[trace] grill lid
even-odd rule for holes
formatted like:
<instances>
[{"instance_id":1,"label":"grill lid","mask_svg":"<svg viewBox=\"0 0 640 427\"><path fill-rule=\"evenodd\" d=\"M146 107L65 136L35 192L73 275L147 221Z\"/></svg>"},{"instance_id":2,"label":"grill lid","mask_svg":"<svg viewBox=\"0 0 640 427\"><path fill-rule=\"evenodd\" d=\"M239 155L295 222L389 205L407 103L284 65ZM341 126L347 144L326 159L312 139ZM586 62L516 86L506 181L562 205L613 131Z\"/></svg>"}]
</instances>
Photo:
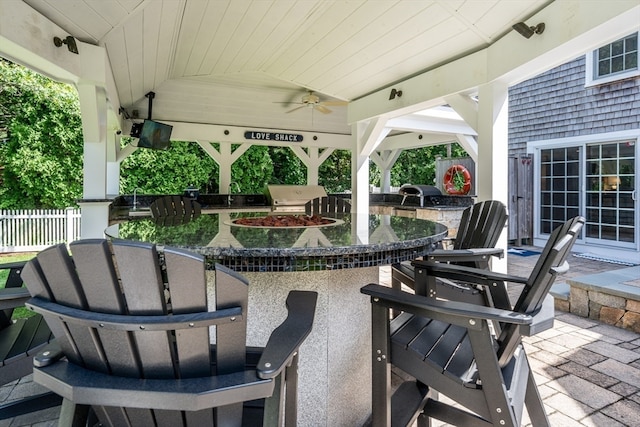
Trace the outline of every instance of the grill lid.
<instances>
[{"instance_id":1,"label":"grill lid","mask_svg":"<svg viewBox=\"0 0 640 427\"><path fill-rule=\"evenodd\" d=\"M441 196L442 193L437 187L429 185L416 185L406 184L401 186L399 190L399 194L406 196L410 195L417 196Z\"/></svg>"},{"instance_id":2,"label":"grill lid","mask_svg":"<svg viewBox=\"0 0 640 427\"><path fill-rule=\"evenodd\" d=\"M307 202L318 197L326 197L327 194L323 186L317 185L267 185L268 196L271 200L272 209L275 211L300 211L304 212L304 207Z\"/></svg>"}]
</instances>

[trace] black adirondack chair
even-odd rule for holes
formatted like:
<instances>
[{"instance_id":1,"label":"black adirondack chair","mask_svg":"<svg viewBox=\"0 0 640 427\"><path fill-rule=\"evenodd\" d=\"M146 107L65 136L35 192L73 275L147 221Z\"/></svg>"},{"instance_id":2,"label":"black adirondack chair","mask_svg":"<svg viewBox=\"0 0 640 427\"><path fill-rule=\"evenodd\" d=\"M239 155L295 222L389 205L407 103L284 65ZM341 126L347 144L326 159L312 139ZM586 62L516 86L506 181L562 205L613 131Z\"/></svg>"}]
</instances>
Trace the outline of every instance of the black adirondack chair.
<instances>
[{"instance_id":1,"label":"black adirondack chair","mask_svg":"<svg viewBox=\"0 0 640 427\"><path fill-rule=\"evenodd\" d=\"M23 306L30 297L28 290L24 288L20 274L27 261L0 264L0 269L8 272L4 285L0 290L0 386L33 373L33 356L45 347L53 338L52 334L42 317L38 315L27 318L12 319L14 309ZM0 406L0 420L59 405L62 399L52 393L41 393L1 405Z\"/></svg>"},{"instance_id":2,"label":"black adirondack chair","mask_svg":"<svg viewBox=\"0 0 640 427\"><path fill-rule=\"evenodd\" d=\"M208 311L205 265L202 256L171 248L159 253L154 245L125 241L110 242L100 239L74 241L71 245L72 258L64 245L53 246L41 252L25 266L22 276L33 297L26 305L42 314L54 332L61 351L52 348L40 353L34 360L34 380L64 397L59 425L79 425L96 417L104 426L192 426L295 425L298 349L312 329L317 296L315 292L291 291L287 297L288 317L271 335L264 349L246 348L248 282L243 277L217 264L215 272L215 311ZM215 346L210 346L210 326L215 326Z\"/></svg>"},{"instance_id":3,"label":"black adirondack chair","mask_svg":"<svg viewBox=\"0 0 640 427\"><path fill-rule=\"evenodd\" d=\"M151 203L150 208L154 221L165 226L178 225L185 224L201 215L201 205L196 201L188 197L182 196L164 196L155 200Z\"/></svg>"},{"instance_id":4,"label":"black adirondack chair","mask_svg":"<svg viewBox=\"0 0 640 427\"><path fill-rule=\"evenodd\" d=\"M418 420L419 427L429 425L431 417L456 426L520 426L525 404L533 426L550 426L520 339L553 327L553 299L548 292L557 275L569 269L566 258L584 223L584 218L576 217L554 230L530 276L526 279L480 269L423 261L419 267L428 270L429 278L441 277L486 286L499 282L510 282L524 286L521 295L511 310L507 310L455 301L445 301L400 291L374 284L366 285L361 292L371 296L372 305L373 385L373 426L407 426ZM390 393L390 372L392 364L417 380L402 383L391 398ZM436 399L440 393L457 402L459 406L448 405ZM389 308L401 309L403 314L389 321ZM489 324L497 321L502 327L495 334Z\"/></svg>"},{"instance_id":5,"label":"black adirondack chair","mask_svg":"<svg viewBox=\"0 0 640 427\"><path fill-rule=\"evenodd\" d=\"M313 199L309 201L305 204L305 213L308 215L312 215L316 214L318 215L336 213L351 213L351 204L349 200L334 196L326 196Z\"/></svg>"},{"instance_id":6,"label":"black adirondack chair","mask_svg":"<svg viewBox=\"0 0 640 427\"><path fill-rule=\"evenodd\" d=\"M489 200L477 203L464 210L456 236L451 249L440 248L433 251L426 256L428 261L450 263L462 266L488 269L491 256L503 258L503 250L495 247L507 221L507 213L505 205L499 201ZM501 292L499 296L493 297L480 291L475 286L459 286L446 281L438 281L436 286L427 289L424 281L417 280L414 267L410 261L392 265L392 288L400 290L403 283L421 295L492 305L492 298L502 298L505 293Z\"/></svg>"}]
</instances>

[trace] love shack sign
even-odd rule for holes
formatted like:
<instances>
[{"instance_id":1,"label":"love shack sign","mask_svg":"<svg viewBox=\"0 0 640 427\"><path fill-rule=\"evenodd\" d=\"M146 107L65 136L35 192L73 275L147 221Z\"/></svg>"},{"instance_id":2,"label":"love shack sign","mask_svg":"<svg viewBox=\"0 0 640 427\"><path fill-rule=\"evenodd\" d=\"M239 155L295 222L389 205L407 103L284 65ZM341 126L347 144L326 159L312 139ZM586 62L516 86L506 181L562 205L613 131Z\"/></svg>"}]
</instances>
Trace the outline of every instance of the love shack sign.
<instances>
[{"instance_id":1,"label":"love shack sign","mask_svg":"<svg viewBox=\"0 0 640 427\"><path fill-rule=\"evenodd\" d=\"M299 134L279 133L272 132L252 131L245 131L244 135L245 139L250 140L272 141L283 142L303 142L303 136Z\"/></svg>"}]
</instances>

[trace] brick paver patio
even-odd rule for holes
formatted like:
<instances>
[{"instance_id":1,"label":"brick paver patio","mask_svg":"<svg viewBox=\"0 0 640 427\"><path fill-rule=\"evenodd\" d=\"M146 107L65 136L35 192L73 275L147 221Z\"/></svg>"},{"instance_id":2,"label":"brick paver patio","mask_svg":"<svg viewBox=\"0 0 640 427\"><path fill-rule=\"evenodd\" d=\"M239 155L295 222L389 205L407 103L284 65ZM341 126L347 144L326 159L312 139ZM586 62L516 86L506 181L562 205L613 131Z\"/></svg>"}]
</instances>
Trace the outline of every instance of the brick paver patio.
<instances>
[{"instance_id":1,"label":"brick paver patio","mask_svg":"<svg viewBox=\"0 0 640 427\"><path fill-rule=\"evenodd\" d=\"M640 426L640 335L636 333L564 312L557 311L554 328L526 339L525 344L540 392L543 397L552 427L588 426L597 427ZM59 407L11 419L0 420L0 427L36 426L40 427L57 425ZM561 279L599 273L625 267L600 261L587 260L570 256L571 270ZM34 393L37 387L28 377L0 388L0 403ZM508 269L511 274L527 276L537 257L509 255ZM390 284L390 269L386 267L381 269L380 282Z\"/></svg>"}]
</instances>

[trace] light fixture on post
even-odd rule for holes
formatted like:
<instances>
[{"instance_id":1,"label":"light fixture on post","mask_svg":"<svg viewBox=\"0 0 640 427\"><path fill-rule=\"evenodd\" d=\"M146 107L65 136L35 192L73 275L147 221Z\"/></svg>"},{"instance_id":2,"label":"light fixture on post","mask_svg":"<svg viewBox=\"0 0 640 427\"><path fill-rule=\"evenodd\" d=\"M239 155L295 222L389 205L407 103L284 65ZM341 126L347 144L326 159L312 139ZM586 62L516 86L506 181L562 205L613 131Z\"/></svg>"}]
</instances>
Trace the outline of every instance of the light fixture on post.
<instances>
[{"instance_id":1,"label":"light fixture on post","mask_svg":"<svg viewBox=\"0 0 640 427\"><path fill-rule=\"evenodd\" d=\"M534 34L542 34L545 29L545 23L540 23L535 26L529 26L523 22L519 22L511 27L524 37L528 39Z\"/></svg>"},{"instance_id":2,"label":"light fixture on post","mask_svg":"<svg viewBox=\"0 0 640 427\"><path fill-rule=\"evenodd\" d=\"M397 90L394 88L393 87L390 93L389 100L394 100L397 96L398 98L402 96L402 90Z\"/></svg>"},{"instance_id":3,"label":"light fixture on post","mask_svg":"<svg viewBox=\"0 0 640 427\"><path fill-rule=\"evenodd\" d=\"M62 39L58 37L54 37L53 41L56 47L60 47L64 44L66 44L70 52L77 54L79 53L75 39L71 36L67 36L66 38Z\"/></svg>"}]
</instances>

